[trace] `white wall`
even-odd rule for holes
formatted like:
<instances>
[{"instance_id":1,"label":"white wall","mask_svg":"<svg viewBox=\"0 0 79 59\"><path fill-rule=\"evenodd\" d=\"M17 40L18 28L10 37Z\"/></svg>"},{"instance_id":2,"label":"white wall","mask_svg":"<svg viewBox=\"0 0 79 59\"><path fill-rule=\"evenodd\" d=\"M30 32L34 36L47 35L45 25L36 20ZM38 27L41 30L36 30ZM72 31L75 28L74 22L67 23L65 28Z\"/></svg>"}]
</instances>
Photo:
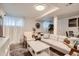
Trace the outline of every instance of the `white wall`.
<instances>
[{"instance_id":1,"label":"white wall","mask_svg":"<svg viewBox=\"0 0 79 59\"><path fill-rule=\"evenodd\" d=\"M58 17L56 16L54 16L54 35L57 35L58 33Z\"/></svg>"},{"instance_id":2,"label":"white wall","mask_svg":"<svg viewBox=\"0 0 79 59\"><path fill-rule=\"evenodd\" d=\"M66 19L61 19L59 20L58 21L58 34L61 35L65 35L65 33L68 27L68 20Z\"/></svg>"},{"instance_id":3,"label":"white wall","mask_svg":"<svg viewBox=\"0 0 79 59\"><path fill-rule=\"evenodd\" d=\"M47 33L48 33L48 28L49 24L53 24L54 22L54 18L52 17L45 17L39 20L39 21L41 25L41 27L40 27L42 32Z\"/></svg>"},{"instance_id":4,"label":"white wall","mask_svg":"<svg viewBox=\"0 0 79 59\"><path fill-rule=\"evenodd\" d=\"M32 19L25 19L24 24L24 30L25 32L29 32L32 31L32 28L36 28L35 25L36 23L40 23L40 27L39 31L44 32L44 28L43 27L42 22Z\"/></svg>"},{"instance_id":5,"label":"white wall","mask_svg":"<svg viewBox=\"0 0 79 59\"><path fill-rule=\"evenodd\" d=\"M78 28L76 27L68 27L68 19L76 17L79 17L79 15L75 16L69 17L68 18L60 19L58 21L58 34L61 35L66 35L66 31L74 31L72 32L76 33L78 32Z\"/></svg>"},{"instance_id":6,"label":"white wall","mask_svg":"<svg viewBox=\"0 0 79 59\"><path fill-rule=\"evenodd\" d=\"M24 22L24 31L29 31L27 32L32 31L32 28L36 26L35 25L36 21L33 19L25 19Z\"/></svg>"}]
</instances>

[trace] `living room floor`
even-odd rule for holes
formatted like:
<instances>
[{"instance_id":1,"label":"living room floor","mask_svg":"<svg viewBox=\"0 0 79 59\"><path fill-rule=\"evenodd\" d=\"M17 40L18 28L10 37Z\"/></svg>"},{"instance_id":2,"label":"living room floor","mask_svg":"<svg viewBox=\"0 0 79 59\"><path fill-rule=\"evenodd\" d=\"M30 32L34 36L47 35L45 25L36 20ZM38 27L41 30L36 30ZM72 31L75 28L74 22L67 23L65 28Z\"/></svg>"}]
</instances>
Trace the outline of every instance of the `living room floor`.
<instances>
[{"instance_id":1,"label":"living room floor","mask_svg":"<svg viewBox=\"0 0 79 59\"><path fill-rule=\"evenodd\" d=\"M9 55L12 56L32 56L30 52L26 50L28 49L26 48L24 48L22 44L11 44L10 47ZM52 48L50 48L50 56L64 56L64 54Z\"/></svg>"}]
</instances>

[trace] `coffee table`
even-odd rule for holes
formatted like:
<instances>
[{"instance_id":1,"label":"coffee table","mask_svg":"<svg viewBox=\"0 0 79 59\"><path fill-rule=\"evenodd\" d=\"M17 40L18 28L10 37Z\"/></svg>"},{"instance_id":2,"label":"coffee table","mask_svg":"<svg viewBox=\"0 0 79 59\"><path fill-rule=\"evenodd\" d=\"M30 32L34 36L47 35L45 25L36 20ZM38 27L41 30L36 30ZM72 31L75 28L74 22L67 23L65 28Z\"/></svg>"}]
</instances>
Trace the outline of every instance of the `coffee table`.
<instances>
[{"instance_id":1,"label":"coffee table","mask_svg":"<svg viewBox=\"0 0 79 59\"><path fill-rule=\"evenodd\" d=\"M33 56L39 56L40 55L43 56L47 55L46 56L48 55L49 57L50 53L50 49L49 51L50 46L38 40L36 41L27 41L28 45L27 43L28 47L28 49ZM48 51L48 53L44 52L47 51ZM42 55L42 54L43 54L44 55Z\"/></svg>"}]
</instances>

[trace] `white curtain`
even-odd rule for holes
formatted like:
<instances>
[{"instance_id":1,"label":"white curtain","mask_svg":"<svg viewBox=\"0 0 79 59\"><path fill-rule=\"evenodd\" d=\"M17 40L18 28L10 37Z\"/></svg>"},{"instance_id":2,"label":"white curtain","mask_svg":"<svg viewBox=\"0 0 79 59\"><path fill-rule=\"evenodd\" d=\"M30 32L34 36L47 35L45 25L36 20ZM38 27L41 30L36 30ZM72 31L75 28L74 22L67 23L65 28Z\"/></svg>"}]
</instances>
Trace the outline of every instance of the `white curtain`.
<instances>
[{"instance_id":1,"label":"white curtain","mask_svg":"<svg viewBox=\"0 0 79 59\"><path fill-rule=\"evenodd\" d=\"M3 34L4 32L4 36L9 36L10 38L10 42L16 43L19 42L21 37L22 37L23 33L24 23L24 19L22 18L10 16L4 16L3 22L4 28L3 26L4 29Z\"/></svg>"}]
</instances>

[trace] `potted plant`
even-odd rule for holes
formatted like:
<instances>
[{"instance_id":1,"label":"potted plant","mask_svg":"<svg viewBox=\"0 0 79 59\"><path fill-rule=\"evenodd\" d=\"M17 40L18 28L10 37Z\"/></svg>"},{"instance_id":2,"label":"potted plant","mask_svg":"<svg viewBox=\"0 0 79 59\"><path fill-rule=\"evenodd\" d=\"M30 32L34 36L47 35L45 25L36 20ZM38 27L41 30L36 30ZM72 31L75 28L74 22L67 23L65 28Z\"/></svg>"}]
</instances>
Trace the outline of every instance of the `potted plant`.
<instances>
[{"instance_id":1,"label":"potted plant","mask_svg":"<svg viewBox=\"0 0 79 59\"><path fill-rule=\"evenodd\" d=\"M48 32L51 34L52 34L54 29L52 28L54 27L53 24L49 24Z\"/></svg>"}]
</instances>

